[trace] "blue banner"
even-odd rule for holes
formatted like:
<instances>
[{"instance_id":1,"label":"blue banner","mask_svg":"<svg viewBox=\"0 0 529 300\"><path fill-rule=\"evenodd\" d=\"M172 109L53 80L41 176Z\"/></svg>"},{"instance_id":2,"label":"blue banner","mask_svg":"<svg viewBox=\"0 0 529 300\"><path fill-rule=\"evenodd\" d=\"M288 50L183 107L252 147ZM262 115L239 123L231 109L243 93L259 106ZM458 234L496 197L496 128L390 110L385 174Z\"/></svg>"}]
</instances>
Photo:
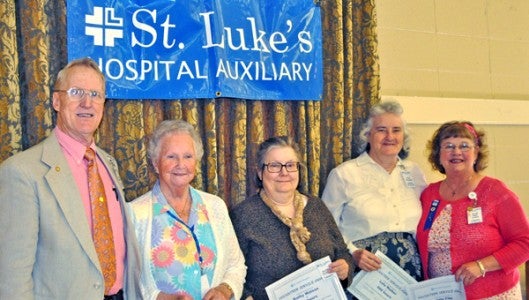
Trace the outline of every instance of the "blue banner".
<instances>
[{"instance_id":1,"label":"blue banner","mask_svg":"<svg viewBox=\"0 0 529 300\"><path fill-rule=\"evenodd\" d=\"M214 1L200 0L67 0L67 43L69 60L89 56L97 62L107 79L106 98L123 99L182 99L227 97L266 100L321 100L323 83L321 20L320 8L311 0L220 0Z\"/></svg>"}]
</instances>

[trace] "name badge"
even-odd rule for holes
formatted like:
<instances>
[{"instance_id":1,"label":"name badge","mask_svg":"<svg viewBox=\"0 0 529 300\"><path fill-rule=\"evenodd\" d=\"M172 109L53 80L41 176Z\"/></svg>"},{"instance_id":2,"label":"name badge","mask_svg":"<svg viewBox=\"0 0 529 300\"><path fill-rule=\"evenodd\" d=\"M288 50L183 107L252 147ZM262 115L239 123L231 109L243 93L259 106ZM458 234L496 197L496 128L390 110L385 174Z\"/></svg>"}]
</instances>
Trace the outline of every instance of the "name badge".
<instances>
[{"instance_id":1,"label":"name badge","mask_svg":"<svg viewBox=\"0 0 529 300\"><path fill-rule=\"evenodd\" d=\"M401 175L405 183L408 188L415 188L416 186L414 182L414 181L413 177L412 177L410 172L405 170L401 170Z\"/></svg>"},{"instance_id":2,"label":"name badge","mask_svg":"<svg viewBox=\"0 0 529 300\"><path fill-rule=\"evenodd\" d=\"M468 224L475 224L483 222L482 211L481 207L469 207L467 210L467 218Z\"/></svg>"}]
</instances>

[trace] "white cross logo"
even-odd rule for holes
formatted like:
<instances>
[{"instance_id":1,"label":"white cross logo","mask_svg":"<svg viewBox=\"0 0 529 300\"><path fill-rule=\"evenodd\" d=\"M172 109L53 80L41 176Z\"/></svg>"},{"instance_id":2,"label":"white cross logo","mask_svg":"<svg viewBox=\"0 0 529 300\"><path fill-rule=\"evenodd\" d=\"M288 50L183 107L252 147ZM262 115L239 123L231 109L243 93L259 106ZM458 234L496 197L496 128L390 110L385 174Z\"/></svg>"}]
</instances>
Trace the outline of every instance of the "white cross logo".
<instances>
[{"instance_id":1,"label":"white cross logo","mask_svg":"<svg viewBox=\"0 0 529 300\"><path fill-rule=\"evenodd\" d=\"M94 7L94 11L93 15L85 15L85 22L87 25L85 28L85 34L93 37L94 41L94 45L98 46L115 47L115 39L119 38L123 38L123 18L116 18L114 8Z\"/></svg>"}]
</instances>

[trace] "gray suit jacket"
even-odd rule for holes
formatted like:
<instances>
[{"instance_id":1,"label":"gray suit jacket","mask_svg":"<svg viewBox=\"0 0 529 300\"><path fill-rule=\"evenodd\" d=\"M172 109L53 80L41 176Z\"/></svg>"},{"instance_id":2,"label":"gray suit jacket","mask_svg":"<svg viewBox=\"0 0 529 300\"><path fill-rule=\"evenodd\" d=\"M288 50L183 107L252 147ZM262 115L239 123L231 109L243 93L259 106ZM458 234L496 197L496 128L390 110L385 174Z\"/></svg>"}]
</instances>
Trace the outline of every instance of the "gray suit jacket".
<instances>
[{"instance_id":1,"label":"gray suit jacket","mask_svg":"<svg viewBox=\"0 0 529 300\"><path fill-rule=\"evenodd\" d=\"M0 299L104 299L104 282L81 197L66 159L62 153L55 134L51 135L39 144L25 151L12 156L0 165ZM125 221L124 227L127 253L124 288L126 299L139 299L139 271L137 246L133 227L124 207L125 198L115 159L99 148L99 155L109 172L115 185Z\"/></svg>"}]
</instances>

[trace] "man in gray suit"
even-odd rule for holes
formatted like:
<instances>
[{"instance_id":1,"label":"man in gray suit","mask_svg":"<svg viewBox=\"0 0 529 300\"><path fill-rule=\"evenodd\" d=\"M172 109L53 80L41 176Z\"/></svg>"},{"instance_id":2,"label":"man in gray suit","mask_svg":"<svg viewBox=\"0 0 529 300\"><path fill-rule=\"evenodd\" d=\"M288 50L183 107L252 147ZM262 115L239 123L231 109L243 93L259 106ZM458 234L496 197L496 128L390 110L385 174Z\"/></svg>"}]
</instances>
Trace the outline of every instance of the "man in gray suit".
<instances>
[{"instance_id":1,"label":"man in gray suit","mask_svg":"<svg viewBox=\"0 0 529 300\"><path fill-rule=\"evenodd\" d=\"M87 58L71 61L58 75L53 94L53 106L57 114L57 123L51 135L35 146L11 157L0 165L0 299L137 299L139 294L137 281L139 277L137 249L133 229L124 208L125 198L115 159L94 144L94 134L102 119L105 100L105 79L95 62ZM98 199L102 202L106 201L111 225L111 240L115 256L112 260L112 280L105 281L93 238L93 223L87 172L88 163L84 157L88 147L96 153L96 163L104 188L104 196Z\"/></svg>"}]
</instances>

